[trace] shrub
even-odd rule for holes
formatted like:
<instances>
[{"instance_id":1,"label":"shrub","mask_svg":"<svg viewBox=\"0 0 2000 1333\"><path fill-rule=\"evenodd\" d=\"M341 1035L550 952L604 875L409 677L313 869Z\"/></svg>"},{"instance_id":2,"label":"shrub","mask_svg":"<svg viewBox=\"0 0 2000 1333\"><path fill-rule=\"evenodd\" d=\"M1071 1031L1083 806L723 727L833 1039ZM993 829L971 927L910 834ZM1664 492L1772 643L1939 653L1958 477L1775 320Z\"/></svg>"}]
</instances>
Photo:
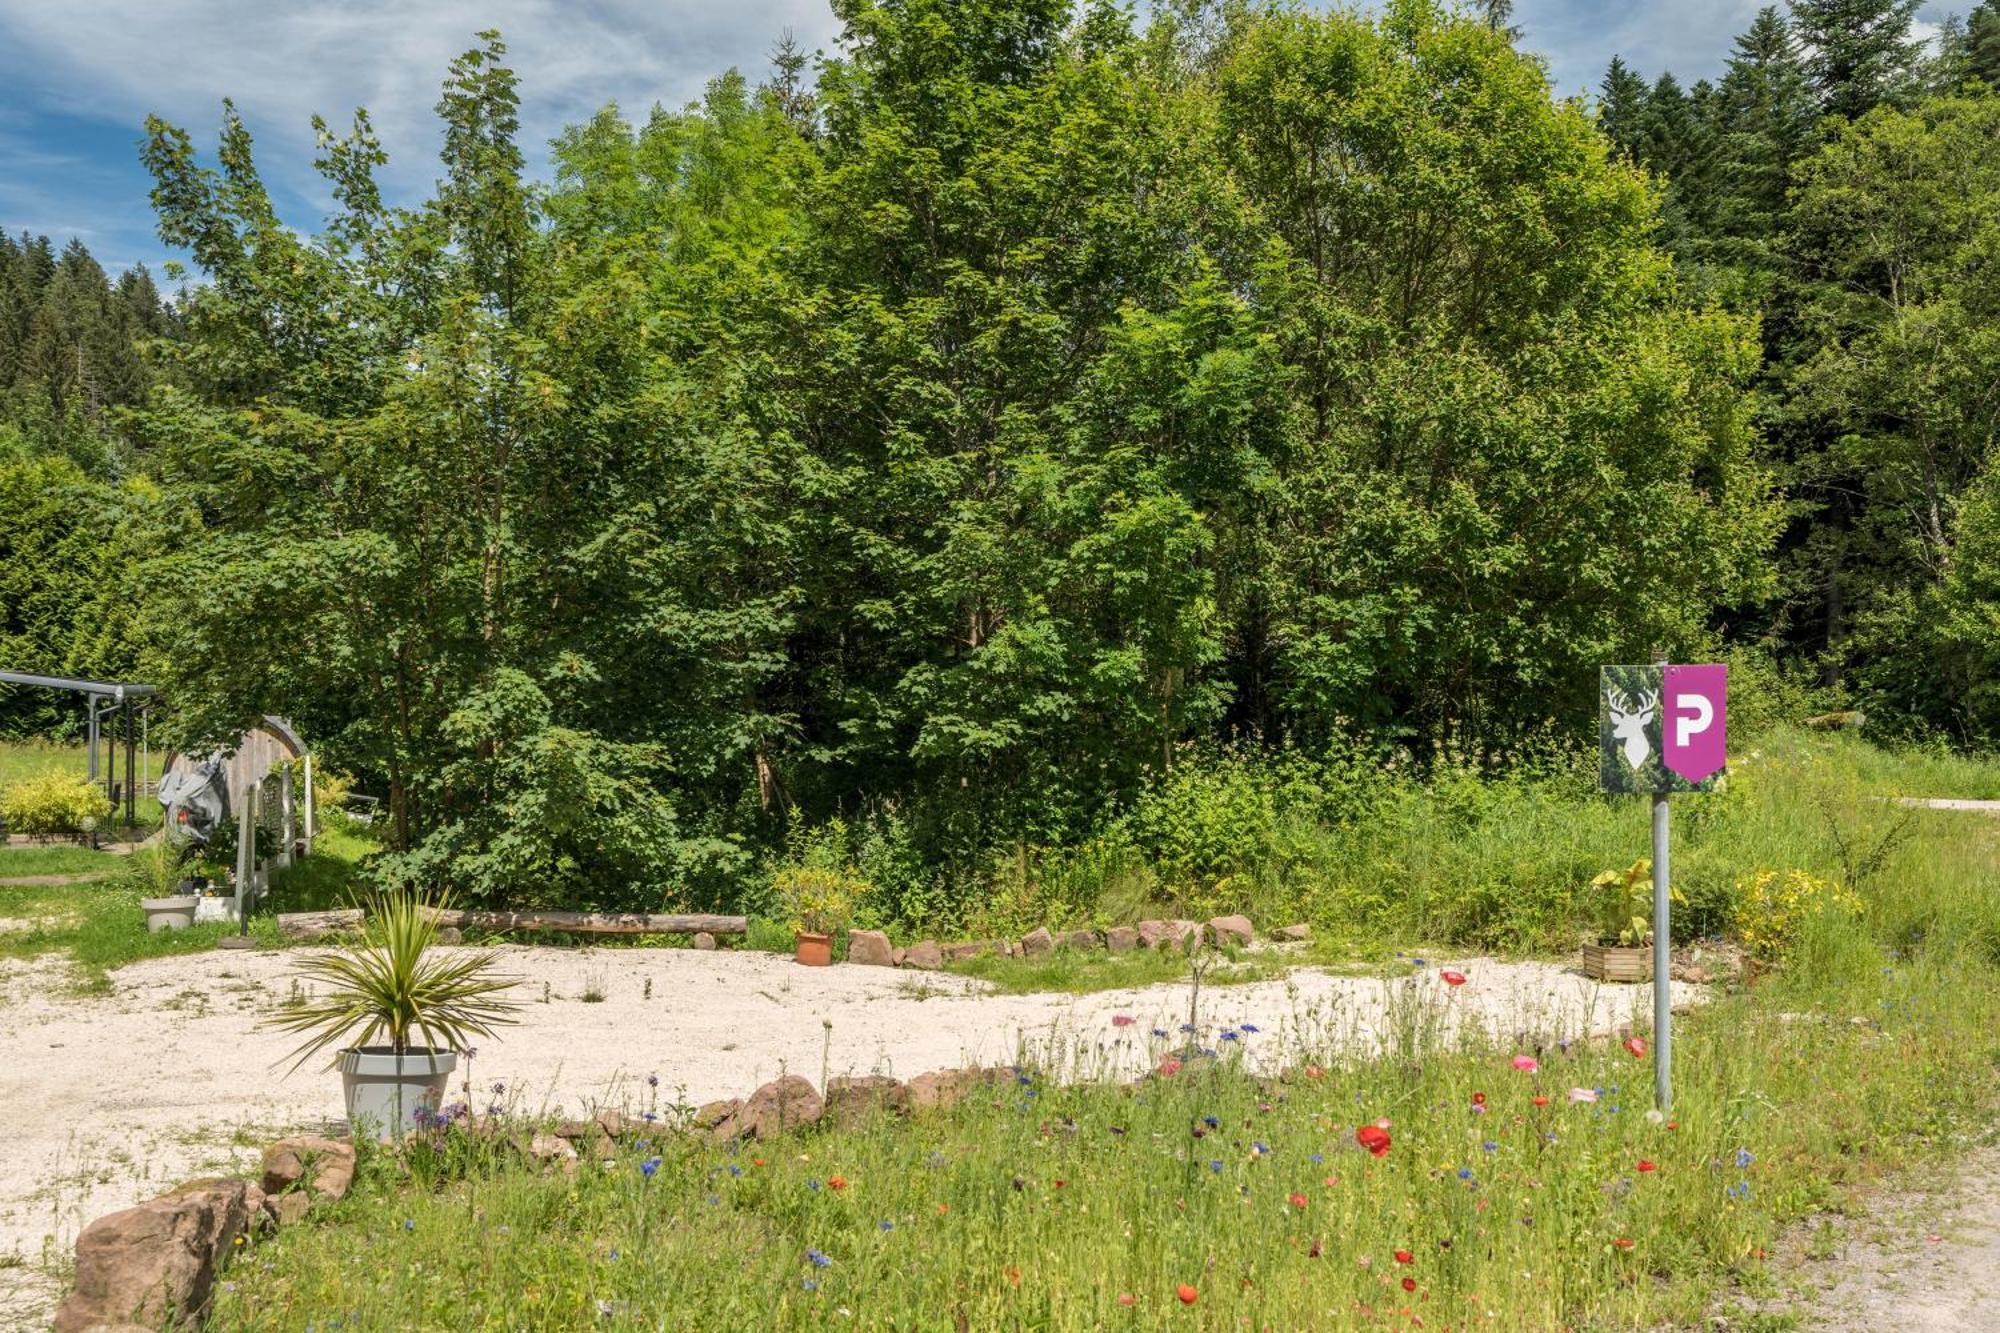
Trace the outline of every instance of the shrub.
<instances>
[{"instance_id":1,"label":"shrub","mask_svg":"<svg viewBox=\"0 0 2000 1333\"><path fill-rule=\"evenodd\" d=\"M793 930L816 934L834 934L851 920L857 903L871 894L872 885L855 870L848 856L848 833L844 821L834 820L814 832L793 838L790 862L776 870L772 882L773 893L790 917Z\"/></svg>"},{"instance_id":2,"label":"shrub","mask_svg":"<svg viewBox=\"0 0 2000 1333\"><path fill-rule=\"evenodd\" d=\"M112 813L112 805L100 787L85 780L61 775L47 775L18 782L0 796L0 816L9 832L47 840L66 837L81 840Z\"/></svg>"},{"instance_id":3,"label":"shrub","mask_svg":"<svg viewBox=\"0 0 2000 1333\"><path fill-rule=\"evenodd\" d=\"M1762 868L1738 884L1738 932L1746 949L1762 958L1777 958L1790 951L1804 926L1819 915L1833 913L1859 917L1863 909L1859 896L1843 886L1800 869L1783 871Z\"/></svg>"}]
</instances>

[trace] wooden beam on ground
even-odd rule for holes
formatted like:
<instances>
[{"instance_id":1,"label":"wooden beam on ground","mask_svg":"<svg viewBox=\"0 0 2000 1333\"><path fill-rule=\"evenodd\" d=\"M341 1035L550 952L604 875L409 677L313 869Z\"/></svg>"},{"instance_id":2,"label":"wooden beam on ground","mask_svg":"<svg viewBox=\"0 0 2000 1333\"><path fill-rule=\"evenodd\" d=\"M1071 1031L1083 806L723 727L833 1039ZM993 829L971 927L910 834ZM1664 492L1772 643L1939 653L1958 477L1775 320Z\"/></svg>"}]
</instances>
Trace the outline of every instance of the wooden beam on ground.
<instances>
[{"instance_id":1,"label":"wooden beam on ground","mask_svg":"<svg viewBox=\"0 0 2000 1333\"><path fill-rule=\"evenodd\" d=\"M278 914L277 922L281 935L291 939L317 939L328 935L360 931L363 925L364 912L359 908Z\"/></svg>"},{"instance_id":2,"label":"wooden beam on ground","mask_svg":"<svg viewBox=\"0 0 2000 1333\"><path fill-rule=\"evenodd\" d=\"M490 931L547 930L589 934L691 934L703 931L712 935L746 935L747 917L701 914L593 913L558 911L509 912L426 909L439 926Z\"/></svg>"}]
</instances>

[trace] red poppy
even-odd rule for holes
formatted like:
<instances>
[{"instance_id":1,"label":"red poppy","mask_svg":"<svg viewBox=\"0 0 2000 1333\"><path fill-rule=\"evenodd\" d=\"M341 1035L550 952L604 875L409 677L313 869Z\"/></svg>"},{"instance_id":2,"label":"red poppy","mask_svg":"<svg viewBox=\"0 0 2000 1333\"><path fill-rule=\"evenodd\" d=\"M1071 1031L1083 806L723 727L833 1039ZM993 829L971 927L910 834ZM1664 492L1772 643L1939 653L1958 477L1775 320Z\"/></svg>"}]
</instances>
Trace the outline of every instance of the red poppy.
<instances>
[{"instance_id":1,"label":"red poppy","mask_svg":"<svg viewBox=\"0 0 2000 1333\"><path fill-rule=\"evenodd\" d=\"M1320 1258L1322 1251L1322 1243L1320 1239L1316 1238L1312 1242L1308 1252L1308 1257L1314 1259Z\"/></svg>"},{"instance_id":2,"label":"red poppy","mask_svg":"<svg viewBox=\"0 0 2000 1333\"><path fill-rule=\"evenodd\" d=\"M752 1158L753 1162L753 1166L762 1168L765 1164L765 1160L760 1157Z\"/></svg>"},{"instance_id":3,"label":"red poppy","mask_svg":"<svg viewBox=\"0 0 2000 1333\"><path fill-rule=\"evenodd\" d=\"M1461 986L1466 983L1467 979L1465 975L1453 970L1445 970L1438 973L1442 980L1450 986L1455 987Z\"/></svg>"},{"instance_id":4,"label":"red poppy","mask_svg":"<svg viewBox=\"0 0 2000 1333\"><path fill-rule=\"evenodd\" d=\"M1003 1269L1003 1273L1008 1279L1013 1286L1018 1286L1020 1282L1020 1271L1018 1266L1010 1265Z\"/></svg>"},{"instance_id":5,"label":"red poppy","mask_svg":"<svg viewBox=\"0 0 2000 1333\"><path fill-rule=\"evenodd\" d=\"M1387 1130L1375 1125L1363 1125L1356 1130L1356 1141L1377 1158L1385 1157L1391 1149L1391 1137Z\"/></svg>"},{"instance_id":6,"label":"red poppy","mask_svg":"<svg viewBox=\"0 0 2000 1333\"><path fill-rule=\"evenodd\" d=\"M1643 1038L1635 1035L1626 1039L1623 1044L1625 1050L1635 1058L1643 1058L1647 1052L1647 1044Z\"/></svg>"},{"instance_id":7,"label":"red poppy","mask_svg":"<svg viewBox=\"0 0 2000 1333\"><path fill-rule=\"evenodd\" d=\"M836 1175L830 1177L827 1182L828 1187L836 1191L844 1190L848 1183L843 1176Z\"/></svg>"},{"instance_id":8,"label":"red poppy","mask_svg":"<svg viewBox=\"0 0 2000 1333\"><path fill-rule=\"evenodd\" d=\"M1121 1014L1119 1015L1114 1015L1111 1020L1112 1024L1117 1027L1124 1027L1133 1025L1136 1021L1133 1017Z\"/></svg>"},{"instance_id":9,"label":"red poppy","mask_svg":"<svg viewBox=\"0 0 2000 1333\"><path fill-rule=\"evenodd\" d=\"M1198 1292L1193 1286L1183 1283L1177 1287L1177 1297L1183 1305L1193 1305L1198 1298Z\"/></svg>"},{"instance_id":10,"label":"red poppy","mask_svg":"<svg viewBox=\"0 0 2000 1333\"><path fill-rule=\"evenodd\" d=\"M1136 1305L1136 1296L1131 1293L1121 1293L1117 1299L1119 1305L1128 1308Z\"/></svg>"},{"instance_id":11,"label":"red poppy","mask_svg":"<svg viewBox=\"0 0 2000 1333\"><path fill-rule=\"evenodd\" d=\"M1061 1189L1066 1187L1066 1180L1060 1178L1056 1178L1053 1183L1055 1188Z\"/></svg>"},{"instance_id":12,"label":"red poppy","mask_svg":"<svg viewBox=\"0 0 2000 1333\"><path fill-rule=\"evenodd\" d=\"M1305 1076L1310 1079L1318 1079L1323 1077L1324 1072L1321 1067L1314 1065L1307 1065L1304 1070Z\"/></svg>"},{"instance_id":13,"label":"red poppy","mask_svg":"<svg viewBox=\"0 0 2000 1333\"><path fill-rule=\"evenodd\" d=\"M1405 1292L1415 1292L1417 1285L1416 1280L1412 1277L1405 1276L1402 1280L1401 1286Z\"/></svg>"},{"instance_id":14,"label":"red poppy","mask_svg":"<svg viewBox=\"0 0 2000 1333\"><path fill-rule=\"evenodd\" d=\"M1307 1207L1309 1203L1308 1197L1300 1193L1294 1192L1289 1195L1289 1202L1294 1208L1303 1209Z\"/></svg>"},{"instance_id":15,"label":"red poppy","mask_svg":"<svg viewBox=\"0 0 2000 1333\"><path fill-rule=\"evenodd\" d=\"M1397 1263L1406 1265L1414 1262L1414 1258L1413 1253L1407 1250L1399 1249L1394 1252L1394 1257Z\"/></svg>"},{"instance_id":16,"label":"red poppy","mask_svg":"<svg viewBox=\"0 0 2000 1333\"><path fill-rule=\"evenodd\" d=\"M1171 1077L1178 1073L1182 1067L1182 1062L1176 1059L1169 1058L1161 1062L1157 1069L1157 1073L1163 1077Z\"/></svg>"},{"instance_id":17,"label":"red poppy","mask_svg":"<svg viewBox=\"0 0 2000 1333\"><path fill-rule=\"evenodd\" d=\"M1627 1250L1633 1248L1634 1243L1631 1239L1623 1237L1613 1239L1612 1244L1617 1248Z\"/></svg>"},{"instance_id":18,"label":"red poppy","mask_svg":"<svg viewBox=\"0 0 2000 1333\"><path fill-rule=\"evenodd\" d=\"M1539 1107L1544 1107L1548 1105L1549 1100L1546 1096L1540 1095L1536 1095L1531 1100L1533 1105Z\"/></svg>"},{"instance_id":19,"label":"red poppy","mask_svg":"<svg viewBox=\"0 0 2000 1333\"><path fill-rule=\"evenodd\" d=\"M942 1215L947 1214L949 1210L948 1204L940 1203L936 1205L938 1214Z\"/></svg>"},{"instance_id":20,"label":"red poppy","mask_svg":"<svg viewBox=\"0 0 2000 1333\"><path fill-rule=\"evenodd\" d=\"M1649 1160L1641 1159L1636 1164L1636 1170L1641 1173L1650 1173L1657 1170L1657 1164Z\"/></svg>"}]
</instances>

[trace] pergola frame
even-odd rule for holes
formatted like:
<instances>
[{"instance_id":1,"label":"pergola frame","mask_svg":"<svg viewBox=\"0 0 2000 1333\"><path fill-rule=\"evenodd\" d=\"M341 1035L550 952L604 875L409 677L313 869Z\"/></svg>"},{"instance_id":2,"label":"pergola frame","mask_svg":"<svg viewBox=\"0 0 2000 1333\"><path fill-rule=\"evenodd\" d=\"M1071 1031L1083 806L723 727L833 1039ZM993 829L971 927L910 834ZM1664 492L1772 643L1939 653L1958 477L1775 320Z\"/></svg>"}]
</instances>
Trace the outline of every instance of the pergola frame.
<instances>
[{"instance_id":1,"label":"pergola frame","mask_svg":"<svg viewBox=\"0 0 2000 1333\"><path fill-rule=\"evenodd\" d=\"M125 756L125 780L123 789L126 827L136 824L136 780L139 714L136 701L150 700L160 692L155 686L131 682L108 682L0 670L0 683L71 691L84 694L88 701L88 778L93 784L99 780L100 718L110 711L122 719ZM111 762L105 766L106 797L116 802L116 729L103 737L112 748Z\"/></svg>"}]
</instances>

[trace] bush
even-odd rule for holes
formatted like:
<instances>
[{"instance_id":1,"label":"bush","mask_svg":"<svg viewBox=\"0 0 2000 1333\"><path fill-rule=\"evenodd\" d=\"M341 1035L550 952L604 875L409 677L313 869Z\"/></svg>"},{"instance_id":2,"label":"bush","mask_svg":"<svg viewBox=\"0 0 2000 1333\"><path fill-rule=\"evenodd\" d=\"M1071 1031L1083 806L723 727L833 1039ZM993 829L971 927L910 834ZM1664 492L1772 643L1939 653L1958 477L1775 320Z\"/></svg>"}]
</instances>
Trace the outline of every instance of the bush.
<instances>
[{"instance_id":1,"label":"bush","mask_svg":"<svg viewBox=\"0 0 2000 1333\"><path fill-rule=\"evenodd\" d=\"M72 838L81 841L112 813L112 805L100 787L83 779L59 775L47 775L18 782L0 796L0 817L9 832L45 840Z\"/></svg>"},{"instance_id":2,"label":"bush","mask_svg":"<svg viewBox=\"0 0 2000 1333\"><path fill-rule=\"evenodd\" d=\"M1763 868L1738 884L1739 913L1738 928L1744 947L1757 956L1776 959L1788 952L1805 928L1823 915L1860 916L1862 901L1849 889L1796 868L1784 872Z\"/></svg>"}]
</instances>

